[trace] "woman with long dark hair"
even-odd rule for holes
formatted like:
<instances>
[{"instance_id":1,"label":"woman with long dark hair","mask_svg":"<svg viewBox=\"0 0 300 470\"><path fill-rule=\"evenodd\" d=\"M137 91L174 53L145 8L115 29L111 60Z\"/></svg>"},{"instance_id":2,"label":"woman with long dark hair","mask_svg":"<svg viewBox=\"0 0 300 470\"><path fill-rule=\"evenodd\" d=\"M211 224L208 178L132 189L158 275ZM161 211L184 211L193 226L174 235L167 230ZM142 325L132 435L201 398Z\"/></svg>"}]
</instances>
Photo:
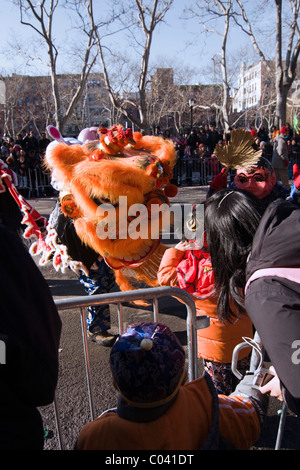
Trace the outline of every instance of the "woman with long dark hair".
<instances>
[{"instance_id":1,"label":"woman with long dark hair","mask_svg":"<svg viewBox=\"0 0 300 470\"><path fill-rule=\"evenodd\" d=\"M249 193L227 190L215 193L212 197L207 200L205 212L205 228L209 250L211 257L214 271L215 279L219 292L218 311L219 317L225 320L230 320L234 314L231 306L230 297L234 302L241 313L244 309L244 302L243 289L245 285L245 271L247 258L251 250L253 238L260 222L261 214L259 210L257 199ZM252 204L251 211L249 204Z\"/></svg>"}]
</instances>

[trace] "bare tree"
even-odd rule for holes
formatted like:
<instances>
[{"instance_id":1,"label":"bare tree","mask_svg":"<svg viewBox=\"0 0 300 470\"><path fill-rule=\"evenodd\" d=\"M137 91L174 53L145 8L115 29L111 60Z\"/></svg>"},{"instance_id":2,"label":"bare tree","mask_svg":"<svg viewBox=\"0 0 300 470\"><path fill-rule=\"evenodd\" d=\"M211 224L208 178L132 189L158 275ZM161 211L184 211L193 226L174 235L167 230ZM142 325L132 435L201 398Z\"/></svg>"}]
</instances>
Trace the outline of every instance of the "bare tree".
<instances>
[{"instance_id":1,"label":"bare tree","mask_svg":"<svg viewBox=\"0 0 300 470\"><path fill-rule=\"evenodd\" d=\"M42 91L45 87L46 83L38 77L31 77L13 74L13 77L3 77L2 80L5 84L6 90L5 102L3 107L4 117L4 133L14 138L18 132L22 132L32 125L38 131L41 123L46 121L45 117L45 113L48 104L43 98ZM44 93L45 98L49 96L49 94Z\"/></svg>"},{"instance_id":2,"label":"bare tree","mask_svg":"<svg viewBox=\"0 0 300 470\"><path fill-rule=\"evenodd\" d=\"M221 39L221 50L213 56L214 65L218 64L221 70L223 94L223 102L221 108L224 130L227 131L229 127L229 117L231 105L230 92L230 86L228 78L227 61L228 39L229 29L232 16L232 6L233 0L222 1L220 0L197 0L192 8L188 8L185 10L197 18L202 29L205 33L211 35L211 34L218 35ZM221 32L220 23L223 22L223 29ZM220 106L215 105L216 110L220 109ZM210 26L217 20L217 25Z\"/></svg>"},{"instance_id":3,"label":"bare tree","mask_svg":"<svg viewBox=\"0 0 300 470\"><path fill-rule=\"evenodd\" d=\"M156 67L156 71L151 77L151 92L147 101L148 119L153 125L153 130L158 124L161 129L173 127L177 134L190 128L192 124L197 127L209 121L209 115L216 113L216 107L221 107L219 85L191 85L191 79L194 74L194 69L187 67L181 63L169 63L164 62L165 67ZM191 98L193 98L193 103L191 104Z\"/></svg>"},{"instance_id":4,"label":"bare tree","mask_svg":"<svg viewBox=\"0 0 300 470\"><path fill-rule=\"evenodd\" d=\"M110 61L113 59L115 64L116 51L109 50L105 40L107 35L100 21L96 19L94 12L94 0L82 0L80 3L84 4L90 20L91 29L94 31L98 49L99 56L103 71L112 106L117 109L139 128L147 132L151 129L147 117L147 100L149 73L149 64L152 40L156 27L163 21L174 0L134 0L126 3L126 8L119 12L118 20L120 25L120 29L126 29L131 38L131 42L135 48L135 55L140 54L140 63L138 76L136 77L137 87L136 93L129 92L129 86L127 90L123 88L123 93L117 92L115 83L112 82L113 75L110 69ZM137 108L138 115L130 110ZM127 80L129 73L123 83L128 85ZM119 74L118 86L122 78ZM126 63L129 65L130 61Z\"/></svg>"},{"instance_id":5,"label":"bare tree","mask_svg":"<svg viewBox=\"0 0 300 470\"><path fill-rule=\"evenodd\" d=\"M19 6L21 24L28 26L40 37L47 51L48 60L47 64L49 68L51 78L53 99L54 99L54 115L55 125L61 130L63 129L75 109L76 105L82 94L86 84L87 79L91 69L95 63L96 55L92 53L94 44L94 31L85 27L83 29L87 41L82 59L82 63L80 76L80 80L69 102L67 109L63 113L59 86L58 82L57 63L59 52L53 36L53 25L55 21L55 14L57 10L59 1L57 0L43 0L39 1L25 0L14 0L14 3Z\"/></svg>"},{"instance_id":6,"label":"bare tree","mask_svg":"<svg viewBox=\"0 0 300 470\"><path fill-rule=\"evenodd\" d=\"M287 1L277 0L273 0L273 4L269 13L275 12L276 17L275 24L276 25L274 42L275 54L276 97L276 101L275 118L274 123L279 127L286 123L286 110L288 93L296 76L298 58L300 51L300 45L299 12L300 4L299 0L291 0ZM257 54L265 64L271 74L271 70L262 47L260 43L266 45L265 41L255 33L255 23L249 16L246 9L245 3L240 0L236 0L240 10L240 16L235 15L236 22L249 37ZM287 39L286 49L284 54L285 38ZM271 6L270 2L266 0L266 5ZM284 7L284 15L283 12L283 5Z\"/></svg>"}]
</instances>

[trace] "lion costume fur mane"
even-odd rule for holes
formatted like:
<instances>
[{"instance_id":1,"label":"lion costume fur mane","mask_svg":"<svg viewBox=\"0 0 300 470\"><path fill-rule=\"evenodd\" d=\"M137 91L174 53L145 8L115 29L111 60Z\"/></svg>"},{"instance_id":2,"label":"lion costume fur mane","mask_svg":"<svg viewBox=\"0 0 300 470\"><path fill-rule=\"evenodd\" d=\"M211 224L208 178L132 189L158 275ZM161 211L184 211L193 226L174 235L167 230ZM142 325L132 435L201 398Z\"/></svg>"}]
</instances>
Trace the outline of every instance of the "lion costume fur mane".
<instances>
[{"instance_id":1,"label":"lion costume fur mane","mask_svg":"<svg viewBox=\"0 0 300 470\"><path fill-rule=\"evenodd\" d=\"M132 290L139 281L151 287L158 286L157 272L163 254L166 248L161 242L161 238L151 239L151 217L153 204L157 207L163 204L170 205L169 199L177 194L178 188L170 182L176 161L176 154L173 142L156 136L144 136L138 132L132 133L130 129L123 130L121 126L114 126L110 129L98 128L99 139L81 144L68 145L68 143L55 141L48 145L45 156L45 164L50 170L52 177L60 188L59 197L62 213L73 220L76 233L83 244L98 253L114 271L116 282L123 291ZM63 269L67 266L75 271L79 268L85 271L85 266L71 259L66 248L60 244L52 227L50 218L46 241L49 248L43 251L41 265L53 258L55 269ZM120 236L122 230L127 229L136 217L127 215L125 223L120 223L120 207L119 202L121 196L126 197L128 208L140 203L147 208L147 219L142 219L143 227L147 226L147 237L139 237L134 239L129 236ZM105 208L107 204L116 214L115 237L99 238L99 226L104 231L107 226L107 212L99 211L99 206ZM162 229L162 214L158 213L160 234ZM36 255L40 249L36 246L32 246L32 253Z\"/></svg>"}]
</instances>

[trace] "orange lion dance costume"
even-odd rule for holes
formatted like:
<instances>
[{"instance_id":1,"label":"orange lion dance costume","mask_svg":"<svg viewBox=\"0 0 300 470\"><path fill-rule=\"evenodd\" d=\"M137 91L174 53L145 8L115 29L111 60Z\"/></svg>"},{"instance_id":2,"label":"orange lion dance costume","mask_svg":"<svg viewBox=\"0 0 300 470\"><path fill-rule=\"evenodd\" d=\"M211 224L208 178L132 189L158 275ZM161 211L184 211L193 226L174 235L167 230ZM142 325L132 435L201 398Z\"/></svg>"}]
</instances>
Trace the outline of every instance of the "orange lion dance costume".
<instances>
[{"instance_id":1,"label":"orange lion dance costume","mask_svg":"<svg viewBox=\"0 0 300 470\"><path fill-rule=\"evenodd\" d=\"M98 128L99 139L80 144L69 145L65 142L54 141L47 147L45 159L53 177L60 190L59 198L61 209L67 219L72 221L76 234L84 246L93 251L114 271L116 282L123 291L132 289L141 282L149 286L158 286L157 273L161 258L166 248L161 242L160 238L151 239L151 219L153 225L153 207L157 208L162 204L169 206L169 198L177 195L177 187L170 183L176 158L173 142L154 136L145 136L137 132L132 133L130 129L123 130L119 125L111 128ZM56 269L63 269L68 266L75 271L87 271L86 266L82 261L78 261L68 253L68 248L59 243L57 234L51 226L51 217L46 238L47 248L41 248L38 243L31 248L32 254L42 253L41 264L46 263L51 258ZM143 231L143 235L132 237L129 228L136 227L135 222ZM129 213L124 215L121 204L125 199ZM143 214L134 214L133 207L144 208ZM162 218L160 212L156 217L162 230Z\"/></svg>"}]
</instances>

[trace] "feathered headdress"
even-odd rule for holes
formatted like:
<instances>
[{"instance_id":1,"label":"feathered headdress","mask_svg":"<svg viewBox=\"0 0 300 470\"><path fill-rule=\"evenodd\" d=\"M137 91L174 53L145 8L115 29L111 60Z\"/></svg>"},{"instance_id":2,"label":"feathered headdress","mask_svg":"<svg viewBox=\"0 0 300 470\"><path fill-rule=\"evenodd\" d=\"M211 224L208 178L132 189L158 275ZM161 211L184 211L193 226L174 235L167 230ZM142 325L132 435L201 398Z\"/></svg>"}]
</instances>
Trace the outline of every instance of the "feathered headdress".
<instances>
[{"instance_id":1,"label":"feathered headdress","mask_svg":"<svg viewBox=\"0 0 300 470\"><path fill-rule=\"evenodd\" d=\"M255 165L262 154L262 150L256 151L253 146L255 142L255 137L249 131L242 129L236 129L231 132L230 141L223 147L217 147L214 149L214 153L221 164L227 168L238 169L248 169Z\"/></svg>"}]
</instances>

